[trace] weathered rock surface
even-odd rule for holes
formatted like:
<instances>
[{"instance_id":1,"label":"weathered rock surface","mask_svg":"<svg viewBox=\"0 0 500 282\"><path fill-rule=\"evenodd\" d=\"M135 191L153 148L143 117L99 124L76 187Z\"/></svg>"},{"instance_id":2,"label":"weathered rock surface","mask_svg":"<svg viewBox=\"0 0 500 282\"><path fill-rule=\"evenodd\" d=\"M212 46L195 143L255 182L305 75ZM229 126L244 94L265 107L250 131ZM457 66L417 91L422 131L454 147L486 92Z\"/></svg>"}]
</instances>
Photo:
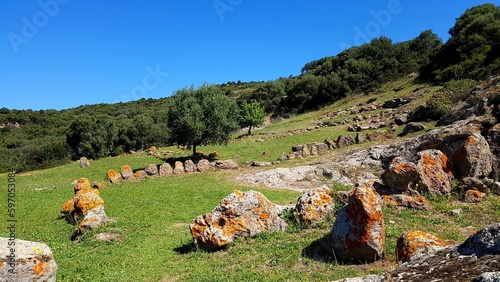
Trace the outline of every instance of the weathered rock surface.
<instances>
[{"instance_id":1,"label":"weathered rock surface","mask_svg":"<svg viewBox=\"0 0 500 282\"><path fill-rule=\"evenodd\" d=\"M403 136L408 134L425 130L425 126L419 123L415 122L411 122L407 124L406 124L401 133Z\"/></svg>"},{"instance_id":2,"label":"weathered rock surface","mask_svg":"<svg viewBox=\"0 0 500 282\"><path fill-rule=\"evenodd\" d=\"M417 196L402 194L392 194L388 195L381 196L385 205L391 205L395 206L399 210L409 209L422 210L429 210L430 208L429 204L426 198L422 196Z\"/></svg>"},{"instance_id":3,"label":"weathered rock surface","mask_svg":"<svg viewBox=\"0 0 500 282\"><path fill-rule=\"evenodd\" d=\"M120 172L122 179L127 180L133 178L133 172L130 166L129 165L125 165L121 167Z\"/></svg>"},{"instance_id":4,"label":"weathered rock surface","mask_svg":"<svg viewBox=\"0 0 500 282\"><path fill-rule=\"evenodd\" d=\"M342 135L338 137L336 143L337 147L341 148L352 145L356 143L355 139L350 135L342 136Z\"/></svg>"},{"instance_id":5,"label":"weathered rock surface","mask_svg":"<svg viewBox=\"0 0 500 282\"><path fill-rule=\"evenodd\" d=\"M159 175L162 176L167 176L173 174L173 170L170 164L168 163L162 163L159 168Z\"/></svg>"},{"instance_id":6,"label":"weathered rock surface","mask_svg":"<svg viewBox=\"0 0 500 282\"><path fill-rule=\"evenodd\" d=\"M197 165L197 170L201 172L205 172L209 170L210 170L210 163L207 159L203 159L199 161Z\"/></svg>"},{"instance_id":7,"label":"weathered rock surface","mask_svg":"<svg viewBox=\"0 0 500 282\"><path fill-rule=\"evenodd\" d=\"M478 277L473 280L472 282L500 282L500 272L485 272Z\"/></svg>"},{"instance_id":8,"label":"weathered rock surface","mask_svg":"<svg viewBox=\"0 0 500 282\"><path fill-rule=\"evenodd\" d=\"M487 140L488 143L490 147L490 149L495 158L493 164L493 173L499 175L500 175L500 123L498 123L491 128L488 133Z\"/></svg>"},{"instance_id":9,"label":"weathered rock surface","mask_svg":"<svg viewBox=\"0 0 500 282\"><path fill-rule=\"evenodd\" d=\"M413 188L417 178L418 174L416 165L400 157L395 157L392 161L388 169L380 176L384 182L384 184L390 187L399 191L406 192L409 188Z\"/></svg>"},{"instance_id":10,"label":"weathered rock surface","mask_svg":"<svg viewBox=\"0 0 500 282\"><path fill-rule=\"evenodd\" d=\"M69 224L79 224L72 236L72 240L76 239L79 236L86 230L97 228L103 224L115 221L106 215L104 208L104 202L100 196L99 190L91 188L90 185L89 180L85 178L80 178L74 185L75 197L63 204L61 211L61 217L65 218Z\"/></svg>"},{"instance_id":11,"label":"weathered rock surface","mask_svg":"<svg viewBox=\"0 0 500 282\"><path fill-rule=\"evenodd\" d=\"M335 204L331 196L331 190L325 185L315 189L311 189L307 190L299 197L295 206L295 211L296 211L301 222L317 223L325 219L326 216L333 214Z\"/></svg>"},{"instance_id":12,"label":"weathered rock surface","mask_svg":"<svg viewBox=\"0 0 500 282\"><path fill-rule=\"evenodd\" d=\"M11 282L41 281L54 282L56 281L56 275L58 267L51 249L44 243L28 241L17 239L14 241L9 238L4 238L0 237L0 281ZM15 253L11 253L11 248L15 248Z\"/></svg>"},{"instance_id":13,"label":"weathered rock surface","mask_svg":"<svg viewBox=\"0 0 500 282\"><path fill-rule=\"evenodd\" d=\"M397 260L402 262L406 262L419 257L433 253L446 247L445 241L432 234L420 231L411 231L405 233L398 239L396 249L396 254Z\"/></svg>"},{"instance_id":14,"label":"weathered rock surface","mask_svg":"<svg viewBox=\"0 0 500 282\"><path fill-rule=\"evenodd\" d=\"M485 138L478 132L470 132L472 133L455 134L445 137L443 141L447 144L446 152L452 162L458 177L473 177L478 178L487 177L492 172L493 162L493 155Z\"/></svg>"},{"instance_id":15,"label":"weathered rock surface","mask_svg":"<svg viewBox=\"0 0 500 282\"><path fill-rule=\"evenodd\" d=\"M79 163L80 161L80 166L81 168L90 167L90 163L88 159L85 157L81 157Z\"/></svg>"},{"instance_id":16,"label":"weathered rock surface","mask_svg":"<svg viewBox=\"0 0 500 282\"><path fill-rule=\"evenodd\" d=\"M112 169L107 172L107 177L110 181L111 183L116 184L120 182L122 178L120 173L116 172L116 171Z\"/></svg>"},{"instance_id":17,"label":"weathered rock surface","mask_svg":"<svg viewBox=\"0 0 500 282\"><path fill-rule=\"evenodd\" d=\"M253 162L252 162L251 166L258 167L265 167L272 166L272 163L271 162L255 161Z\"/></svg>"},{"instance_id":18,"label":"weathered rock surface","mask_svg":"<svg viewBox=\"0 0 500 282\"><path fill-rule=\"evenodd\" d=\"M222 161L218 160L217 162L216 160L216 167L220 170L228 170L237 169L238 167L238 166L234 161L230 160L226 160Z\"/></svg>"},{"instance_id":19,"label":"weathered rock surface","mask_svg":"<svg viewBox=\"0 0 500 282\"><path fill-rule=\"evenodd\" d=\"M158 168L156 164L149 164L144 170L147 174L151 176L159 174L158 173Z\"/></svg>"},{"instance_id":20,"label":"weathered rock surface","mask_svg":"<svg viewBox=\"0 0 500 282\"><path fill-rule=\"evenodd\" d=\"M184 166L185 172L190 173L195 172L197 171L197 167L192 160L189 159L184 162Z\"/></svg>"},{"instance_id":21,"label":"weathered rock surface","mask_svg":"<svg viewBox=\"0 0 500 282\"><path fill-rule=\"evenodd\" d=\"M465 177L460 180L461 187L462 186L463 191L472 190L477 190L484 193L488 193L491 189L480 180L476 178L470 177Z\"/></svg>"},{"instance_id":22,"label":"weathered rock surface","mask_svg":"<svg viewBox=\"0 0 500 282\"><path fill-rule=\"evenodd\" d=\"M492 277L491 272L498 272L500 268L500 264L498 255L500 255L500 223L495 223L486 227L474 235L468 238L465 242L460 245L450 246L433 253L415 258L401 265L396 269L381 275L355 278L356 280L339 280L342 281L375 281L385 282L389 281L398 282L448 281L466 282L475 281L484 281L479 279L484 273L486 277Z\"/></svg>"},{"instance_id":23,"label":"weathered rock surface","mask_svg":"<svg viewBox=\"0 0 500 282\"><path fill-rule=\"evenodd\" d=\"M452 182L454 179L453 173L447 157L442 151L431 149L416 153L418 157L417 166L418 177L416 190L420 192L427 192L436 195L444 195L449 196L452 190Z\"/></svg>"},{"instance_id":24,"label":"weathered rock surface","mask_svg":"<svg viewBox=\"0 0 500 282\"><path fill-rule=\"evenodd\" d=\"M138 170L132 175L134 176L130 179L138 180L146 178L149 175L143 170Z\"/></svg>"},{"instance_id":25,"label":"weathered rock surface","mask_svg":"<svg viewBox=\"0 0 500 282\"><path fill-rule=\"evenodd\" d=\"M382 258L385 240L385 229L382 211L382 206L379 194L373 188L364 184L355 189L349 197L348 203L338 214L333 227L331 237L331 243L337 258L344 261L367 262L372 262Z\"/></svg>"},{"instance_id":26,"label":"weathered rock surface","mask_svg":"<svg viewBox=\"0 0 500 282\"><path fill-rule=\"evenodd\" d=\"M184 166L182 162L180 161L176 161L175 164L175 166L173 170L173 174L180 174L185 173Z\"/></svg>"},{"instance_id":27,"label":"weathered rock surface","mask_svg":"<svg viewBox=\"0 0 500 282\"><path fill-rule=\"evenodd\" d=\"M213 211L207 214L201 215L195 218L190 225L190 230L195 244L199 247L206 250L213 251L220 249L231 243L237 238L243 238L256 235L265 232L284 231L287 226L286 222L279 216L281 209L276 205L269 201L264 195L259 192L253 191L243 192L236 190L234 192L225 197Z\"/></svg>"}]
</instances>

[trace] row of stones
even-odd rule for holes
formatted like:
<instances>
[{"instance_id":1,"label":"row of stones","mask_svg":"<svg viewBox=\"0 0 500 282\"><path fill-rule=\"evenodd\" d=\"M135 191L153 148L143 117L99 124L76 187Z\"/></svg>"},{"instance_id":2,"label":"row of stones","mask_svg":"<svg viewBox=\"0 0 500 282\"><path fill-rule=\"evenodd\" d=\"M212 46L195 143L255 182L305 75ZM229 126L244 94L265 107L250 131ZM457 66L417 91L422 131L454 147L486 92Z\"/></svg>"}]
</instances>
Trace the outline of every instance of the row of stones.
<instances>
[{"instance_id":1,"label":"row of stones","mask_svg":"<svg viewBox=\"0 0 500 282\"><path fill-rule=\"evenodd\" d=\"M210 162L206 159L202 159L196 165L192 160L188 159L183 162L179 161L175 161L174 168L168 163L162 163L159 167L155 164L149 164L146 168L138 170L134 172L128 164L121 167L120 172L118 172L112 169L107 172L107 178L114 184L118 183L122 180L136 180L143 179L149 176L168 176L174 174L180 174L198 172L205 172L212 169L226 170L233 169L237 169L238 165L233 161L229 160Z\"/></svg>"}]
</instances>

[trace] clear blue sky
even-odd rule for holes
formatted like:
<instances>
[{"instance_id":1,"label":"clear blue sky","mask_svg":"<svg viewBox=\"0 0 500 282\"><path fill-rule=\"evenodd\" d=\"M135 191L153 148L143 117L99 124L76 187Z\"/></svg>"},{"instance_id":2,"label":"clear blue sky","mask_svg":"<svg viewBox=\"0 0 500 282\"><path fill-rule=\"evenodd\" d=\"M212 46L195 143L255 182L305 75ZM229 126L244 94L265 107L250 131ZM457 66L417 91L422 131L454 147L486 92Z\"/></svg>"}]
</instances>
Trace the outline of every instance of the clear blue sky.
<instances>
[{"instance_id":1,"label":"clear blue sky","mask_svg":"<svg viewBox=\"0 0 500 282\"><path fill-rule=\"evenodd\" d=\"M397 42L413 39L423 30L431 29L444 40L448 39L447 31L454 25L455 20L468 8L487 2L481 1L398 0L318 1L208 0L204 1L132 0L114 1L92 0L0 0L0 106L12 109L65 109L87 104L125 102L142 98L157 98L169 96L176 90L185 86L232 81L265 81L298 74L306 62L339 53L346 46L357 45L377 36L386 36ZM499 5L499 0L488 2Z\"/></svg>"}]
</instances>

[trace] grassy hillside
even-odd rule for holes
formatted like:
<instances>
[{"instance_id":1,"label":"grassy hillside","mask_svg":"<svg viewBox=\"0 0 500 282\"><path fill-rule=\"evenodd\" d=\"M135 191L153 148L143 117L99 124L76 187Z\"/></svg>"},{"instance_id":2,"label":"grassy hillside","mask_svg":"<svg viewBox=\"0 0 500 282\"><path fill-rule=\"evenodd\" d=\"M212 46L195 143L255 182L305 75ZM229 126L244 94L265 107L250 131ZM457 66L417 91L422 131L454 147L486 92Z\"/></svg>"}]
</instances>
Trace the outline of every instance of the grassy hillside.
<instances>
[{"instance_id":1,"label":"grassy hillside","mask_svg":"<svg viewBox=\"0 0 500 282\"><path fill-rule=\"evenodd\" d=\"M453 198L447 199L439 197L431 198L431 211L398 211L393 207L384 208L387 240L385 259L374 264L364 265L340 265L321 250L319 241L331 230L333 218L317 227L303 229L293 225L284 233L266 234L237 242L227 250L213 253L194 250L188 225L194 217L212 210L220 200L235 189L260 191L273 202L279 204L294 204L300 194L296 192L252 187L232 181L235 175L251 168L247 162L258 160L275 161L282 152L289 152L292 145L333 138L346 133L346 125L314 129L289 136L290 131L314 127L325 113L364 103L375 96L359 95L335 103L327 108L273 123L269 126L255 131L253 136L239 138L239 134L226 146L199 147L206 153L216 149L223 160L239 155L240 171L230 172L213 172L150 178L137 181L127 181L114 185L108 184L101 192L107 215L114 218L117 222L86 234L81 243L69 241L75 227L58 218L62 204L73 197L72 181L85 176L92 182L105 180L105 173L110 169L118 170L122 165L128 164L134 169L142 168L151 163L161 163L158 159L145 153L93 160L90 168L83 169L74 163L55 168L21 173L16 176L17 191L16 200L17 237L21 239L44 242L50 246L59 265L58 281L290 281L327 281L369 273L379 273L395 267L394 247L397 239L403 232L416 229L431 232L446 240L460 241L483 226L500 219L500 197L491 195L482 204L464 204ZM406 96L418 88L427 87L426 98L440 88L414 84L410 78L385 85L376 96L377 101ZM113 232L122 235L122 242L96 242L92 235L101 232ZM318 159L313 157L307 159L288 161L282 164L286 166L314 162ZM6 223L7 217L5 200L0 205L0 221ZM173 147L160 150L172 150L177 157L190 153ZM461 207L464 215L452 217L449 211ZM0 182L7 186L7 174L0 174ZM6 228L0 228L0 236L9 237ZM412 101L412 107L419 105L421 100ZM333 189L346 189L340 185Z\"/></svg>"}]
</instances>

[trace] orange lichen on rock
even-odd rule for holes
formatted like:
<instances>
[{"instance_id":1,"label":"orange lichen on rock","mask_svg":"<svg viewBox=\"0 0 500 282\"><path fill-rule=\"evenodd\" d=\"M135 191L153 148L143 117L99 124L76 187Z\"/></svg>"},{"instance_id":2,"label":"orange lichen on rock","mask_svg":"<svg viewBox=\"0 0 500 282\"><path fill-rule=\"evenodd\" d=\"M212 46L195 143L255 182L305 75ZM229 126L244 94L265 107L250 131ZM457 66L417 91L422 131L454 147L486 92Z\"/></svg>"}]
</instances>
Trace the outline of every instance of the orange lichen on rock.
<instances>
[{"instance_id":1,"label":"orange lichen on rock","mask_svg":"<svg viewBox=\"0 0 500 282\"><path fill-rule=\"evenodd\" d=\"M322 187L314 189L307 190L299 197L295 206L295 209L299 217L299 220L303 222L317 223L321 221L329 214L333 214L333 209L335 204L331 196L331 190L326 186L322 186Z\"/></svg>"},{"instance_id":2,"label":"orange lichen on rock","mask_svg":"<svg viewBox=\"0 0 500 282\"><path fill-rule=\"evenodd\" d=\"M220 201L222 202L210 213L198 216L192 222L190 226L191 234L196 245L207 250L213 251L221 248L234 241L235 238L242 237L253 236L266 231L281 231L287 226L283 219L279 218L279 209L265 198L261 193L253 191L243 192L236 190Z\"/></svg>"},{"instance_id":3,"label":"orange lichen on rock","mask_svg":"<svg viewBox=\"0 0 500 282\"><path fill-rule=\"evenodd\" d=\"M446 243L441 239L434 235L420 231L412 231L403 234L397 241L396 254L398 261L405 262L409 261L414 258L418 257L422 255L431 253L435 252L440 249L446 247Z\"/></svg>"},{"instance_id":4,"label":"orange lichen on rock","mask_svg":"<svg viewBox=\"0 0 500 282\"><path fill-rule=\"evenodd\" d=\"M385 241L385 228L380 197L372 187L363 184L355 189L349 198L348 203L338 214L332 230L332 236L333 250L338 256L344 260L352 260L366 262L377 260L382 258Z\"/></svg>"},{"instance_id":5,"label":"orange lichen on rock","mask_svg":"<svg viewBox=\"0 0 500 282\"><path fill-rule=\"evenodd\" d=\"M74 186L74 190L75 194L79 191L84 191L82 192L90 191L91 188L89 180L86 178L79 178L81 179L77 180Z\"/></svg>"},{"instance_id":6,"label":"orange lichen on rock","mask_svg":"<svg viewBox=\"0 0 500 282\"><path fill-rule=\"evenodd\" d=\"M130 166L129 165L125 165L121 167L120 172L121 175L124 180L130 179L133 178L133 172Z\"/></svg>"},{"instance_id":7,"label":"orange lichen on rock","mask_svg":"<svg viewBox=\"0 0 500 282\"><path fill-rule=\"evenodd\" d=\"M416 186L417 190L432 193L430 194L446 195L446 196L450 195L452 188L452 181L454 178L451 168L448 164L448 159L444 153L438 150L430 149L418 153L419 159L417 164L418 178L417 185Z\"/></svg>"},{"instance_id":8,"label":"orange lichen on rock","mask_svg":"<svg viewBox=\"0 0 500 282\"><path fill-rule=\"evenodd\" d=\"M477 190L469 190L465 193L464 197L464 201L470 203L477 203L481 202L483 198L486 194Z\"/></svg>"},{"instance_id":9,"label":"orange lichen on rock","mask_svg":"<svg viewBox=\"0 0 500 282\"><path fill-rule=\"evenodd\" d=\"M133 174L132 179L137 180L143 179L147 177L148 176L146 172L143 170L139 170L137 171Z\"/></svg>"},{"instance_id":10,"label":"orange lichen on rock","mask_svg":"<svg viewBox=\"0 0 500 282\"><path fill-rule=\"evenodd\" d=\"M115 184L119 183L122 178L120 174L121 173L116 172L116 171L112 169L107 172L107 177L110 181L111 183Z\"/></svg>"}]
</instances>

